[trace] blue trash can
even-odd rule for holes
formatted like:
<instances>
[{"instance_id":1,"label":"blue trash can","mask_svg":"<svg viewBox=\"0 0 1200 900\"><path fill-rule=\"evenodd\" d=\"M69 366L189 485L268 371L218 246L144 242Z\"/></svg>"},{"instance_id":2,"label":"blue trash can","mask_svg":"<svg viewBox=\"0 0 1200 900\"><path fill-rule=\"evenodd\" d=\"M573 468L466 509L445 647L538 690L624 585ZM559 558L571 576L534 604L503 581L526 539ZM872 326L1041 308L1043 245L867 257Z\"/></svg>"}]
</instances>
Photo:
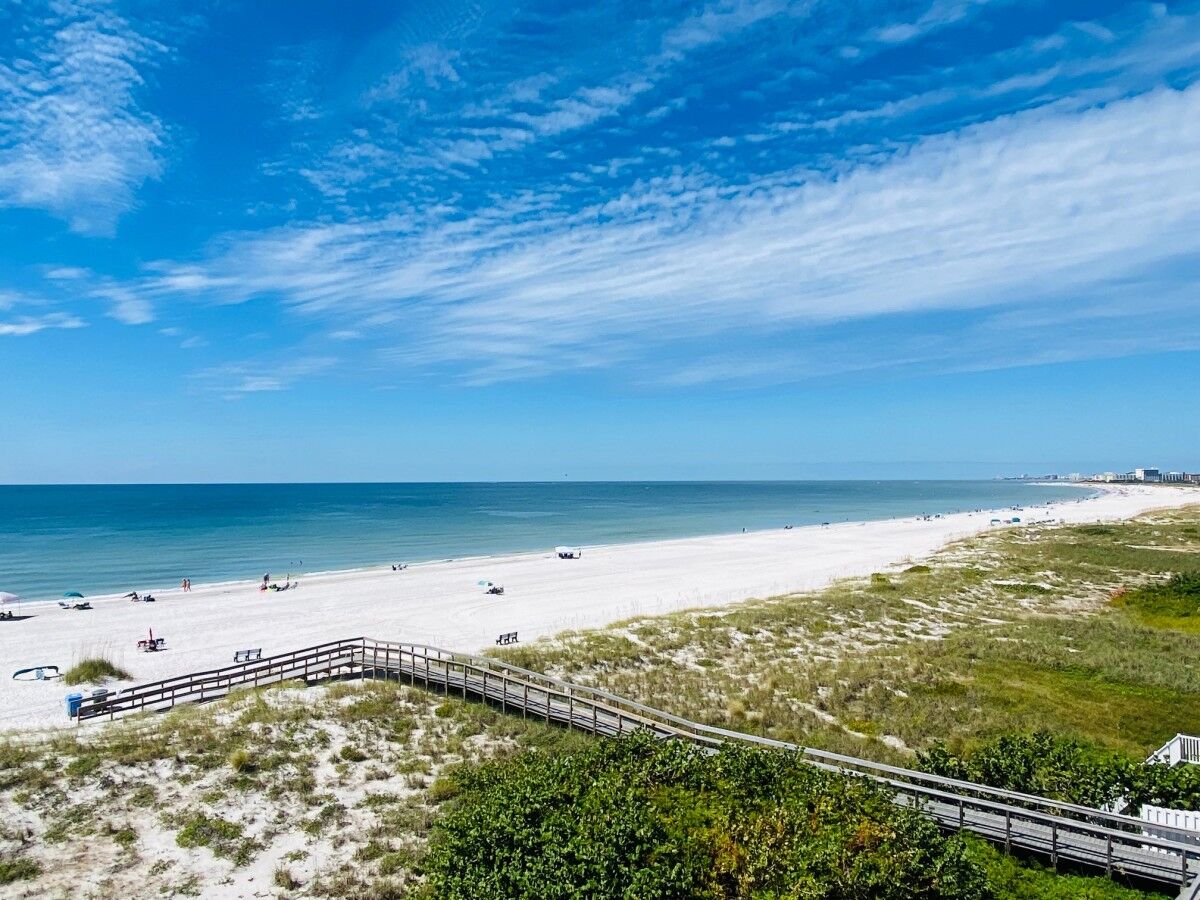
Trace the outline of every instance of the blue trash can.
<instances>
[{"instance_id":1,"label":"blue trash can","mask_svg":"<svg viewBox=\"0 0 1200 900\"><path fill-rule=\"evenodd\" d=\"M76 718L83 699L83 693L73 693L66 695L65 700L69 718Z\"/></svg>"}]
</instances>

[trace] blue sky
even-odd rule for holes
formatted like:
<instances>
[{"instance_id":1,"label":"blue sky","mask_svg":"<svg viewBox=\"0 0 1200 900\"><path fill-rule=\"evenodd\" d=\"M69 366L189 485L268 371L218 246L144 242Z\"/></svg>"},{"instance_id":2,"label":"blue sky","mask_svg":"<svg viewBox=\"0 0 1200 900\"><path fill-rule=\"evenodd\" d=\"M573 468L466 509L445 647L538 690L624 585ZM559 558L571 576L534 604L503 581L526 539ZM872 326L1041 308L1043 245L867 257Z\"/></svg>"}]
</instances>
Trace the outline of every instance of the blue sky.
<instances>
[{"instance_id":1,"label":"blue sky","mask_svg":"<svg viewBox=\"0 0 1200 900\"><path fill-rule=\"evenodd\" d=\"M667 3L195 3L21 1L0 7L0 482L89 481L975 476L1035 468L1090 469L1152 464L1200 469L1200 297L1200 3L962 0Z\"/></svg>"}]
</instances>

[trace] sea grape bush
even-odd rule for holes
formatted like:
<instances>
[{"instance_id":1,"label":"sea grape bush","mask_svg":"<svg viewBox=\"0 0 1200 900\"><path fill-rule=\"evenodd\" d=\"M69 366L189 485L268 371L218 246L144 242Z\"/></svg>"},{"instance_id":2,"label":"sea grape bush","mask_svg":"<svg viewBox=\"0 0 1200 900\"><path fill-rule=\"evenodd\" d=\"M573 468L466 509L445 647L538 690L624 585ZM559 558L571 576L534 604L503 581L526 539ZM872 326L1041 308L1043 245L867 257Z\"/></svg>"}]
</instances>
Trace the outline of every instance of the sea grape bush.
<instances>
[{"instance_id":1,"label":"sea grape bush","mask_svg":"<svg viewBox=\"0 0 1200 900\"><path fill-rule=\"evenodd\" d=\"M990 898L983 871L966 857L961 839L943 836L929 818L894 804L887 793L870 783L821 771L790 753L729 747L711 755L693 746L640 735L597 743L570 755L528 754L458 772L458 792L436 827L427 866L432 894L442 898L719 898L810 899Z\"/></svg>"},{"instance_id":2,"label":"sea grape bush","mask_svg":"<svg viewBox=\"0 0 1200 900\"><path fill-rule=\"evenodd\" d=\"M1131 759L1121 754L1098 751L1072 739L1045 732L1034 733L1002 736L962 756L954 756L940 743L919 754L919 768L932 773L1096 807L1122 799L1129 803L1131 813L1144 804L1184 809L1200 809L1200 766L1170 766Z\"/></svg>"}]
</instances>

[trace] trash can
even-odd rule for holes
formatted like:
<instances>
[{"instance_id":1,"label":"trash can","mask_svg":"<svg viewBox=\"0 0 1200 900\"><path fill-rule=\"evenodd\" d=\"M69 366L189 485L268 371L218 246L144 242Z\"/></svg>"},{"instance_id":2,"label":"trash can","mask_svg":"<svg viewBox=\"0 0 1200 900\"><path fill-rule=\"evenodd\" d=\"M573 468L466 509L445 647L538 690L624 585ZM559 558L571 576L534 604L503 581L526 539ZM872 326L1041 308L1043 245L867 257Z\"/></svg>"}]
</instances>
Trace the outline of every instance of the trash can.
<instances>
[{"instance_id":1,"label":"trash can","mask_svg":"<svg viewBox=\"0 0 1200 900\"><path fill-rule=\"evenodd\" d=\"M69 718L76 718L83 699L83 693L73 693L66 695L65 701Z\"/></svg>"}]
</instances>

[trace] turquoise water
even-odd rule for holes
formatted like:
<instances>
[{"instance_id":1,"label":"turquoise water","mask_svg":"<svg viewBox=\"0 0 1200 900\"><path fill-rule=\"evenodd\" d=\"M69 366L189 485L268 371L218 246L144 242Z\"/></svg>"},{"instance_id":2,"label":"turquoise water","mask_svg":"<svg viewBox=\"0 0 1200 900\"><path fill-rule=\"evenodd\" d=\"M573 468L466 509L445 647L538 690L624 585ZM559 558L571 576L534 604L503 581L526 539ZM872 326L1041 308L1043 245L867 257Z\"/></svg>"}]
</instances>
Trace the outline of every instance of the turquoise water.
<instances>
[{"instance_id":1,"label":"turquoise water","mask_svg":"<svg viewBox=\"0 0 1200 900\"><path fill-rule=\"evenodd\" d=\"M185 575L195 583L347 568L377 564L545 549L561 544L617 543L830 522L875 519L1039 503L1087 496L1077 488L990 481L805 481L801 482L755 482L355 484L0 486L0 589L31 599L54 598L68 590L103 593L177 585Z\"/></svg>"}]
</instances>

